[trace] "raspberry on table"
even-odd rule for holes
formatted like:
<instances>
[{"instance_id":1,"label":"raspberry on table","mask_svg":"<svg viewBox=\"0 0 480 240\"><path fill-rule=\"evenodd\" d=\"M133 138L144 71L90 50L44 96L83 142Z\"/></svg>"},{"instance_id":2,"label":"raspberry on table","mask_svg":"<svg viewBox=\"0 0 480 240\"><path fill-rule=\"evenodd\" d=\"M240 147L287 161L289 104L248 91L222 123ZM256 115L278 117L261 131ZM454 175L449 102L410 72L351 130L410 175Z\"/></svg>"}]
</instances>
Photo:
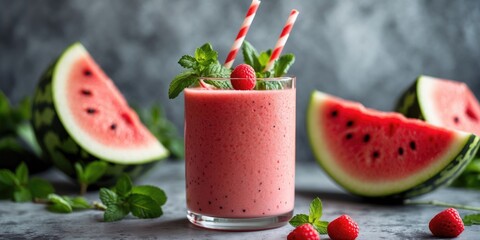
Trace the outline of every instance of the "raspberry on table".
<instances>
[{"instance_id":1,"label":"raspberry on table","mask_svg":"<svg viewBox=\"0 0 480 240\"><path fill-rule=\"evenodd\" d=\"M320 235L312 225L308 223L306 223L296 227L292 232L291 231L287 237L287 240L320 240Z\"/></svg>"},{"instance_id":2,"label":"raspberry on table","mask_svg":"<svg viewBox=\"0 0 480 240\"><path fill-rule=\"evenodd\" d=\"M453 208L448 208L434 216L429 223L429 228L433 235L437 237L444 237L451 238L459 236L464 230L464 225L462 220L457 210Z\"/></svg>"},{"instance_id":3,"label":"raspberry on table","mask_svg":"<svg viewBox=\"0 0 480 240\"><path fill-rule=\"evenodd\" d=\"M359 233L359 228L357 224L350 216L346 215L342 215L328 224L327 229L328 234L331 239L334 240L353 240L357 238Z\"/></svg>"}]
</instances>

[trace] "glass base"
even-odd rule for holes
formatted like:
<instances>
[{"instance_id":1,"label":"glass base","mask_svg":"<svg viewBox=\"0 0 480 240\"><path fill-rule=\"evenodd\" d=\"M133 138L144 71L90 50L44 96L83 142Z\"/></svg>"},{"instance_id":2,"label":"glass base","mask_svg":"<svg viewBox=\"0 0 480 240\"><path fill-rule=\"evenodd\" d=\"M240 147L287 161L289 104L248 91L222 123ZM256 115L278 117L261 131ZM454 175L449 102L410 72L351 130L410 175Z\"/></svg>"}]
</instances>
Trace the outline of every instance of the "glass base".
<instances>
[{"instance_id":1,"label":"glass base","mask_svg":"<svg viewBox=\"0 0 480 240\"><path fill-rule=\"evenodd\" d=\"M241 231L255 230L259 230L275 228L280 227L286 224L290 219L293 215L293 210L281 215L253 218L229 218L215 217L199 214L191 211L187 211L187 217L189 221L193 224L204 228L220 230Z\"/></svg>"}]
</instances>

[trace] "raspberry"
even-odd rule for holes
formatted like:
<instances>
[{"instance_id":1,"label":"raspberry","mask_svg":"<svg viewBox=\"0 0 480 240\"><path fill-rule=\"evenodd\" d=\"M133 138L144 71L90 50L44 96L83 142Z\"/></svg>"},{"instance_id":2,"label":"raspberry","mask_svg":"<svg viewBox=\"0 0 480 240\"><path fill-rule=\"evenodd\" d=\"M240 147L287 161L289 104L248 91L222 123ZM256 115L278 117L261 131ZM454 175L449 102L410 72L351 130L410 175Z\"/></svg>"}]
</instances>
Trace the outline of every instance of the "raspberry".
<instances>
[{"instance_id":1,"label":"raspberry","mask_svg":"<svg viewBox=\"0 0 480 240\"><path fill-rule=\"evenodd\" d=\"M233 70L230 76L232 78L231 82L234 89L239 90L250 90L254 88L255 87L256 79L255 71L250 65L246 64L240 64Z\"/></svg>"},{"instance_id":2,"label":"raspberry","mask_svg":"<svg viewBox=\"0 0 480 240\"><path fill-rule=\"evenodd\" d=\"M342 215L328 224L327 229L329 237L333 240L353 240L357 238L359 233L359 228L357 224L350 216L346 215Z\"/></svg>"},{"instance_id":3,"label":"raspberry","mask_svg":"<svg viewBox=\"0 0 480 240\"><path fill-rule=\"evenodd\" d=\"M462 233L464 229L464 225L462 220L457 210L453 208L449 208L435 215L431 220L429 224L429 228L433 235L437 237L443 237L452 238L456 237Z\"/></svg>"},{"instance_id":4,"label":"raspberry","mask_svg":"<svg viewBox=\"0 0 480 240\"><path fill-rule=\"evenodd\" d=\"M311 224L307 223L306 223L296 227L292 232L291 231L287 237L287 240L320 240L320 237L318 233Z\"/></svg>"}]
</instances>

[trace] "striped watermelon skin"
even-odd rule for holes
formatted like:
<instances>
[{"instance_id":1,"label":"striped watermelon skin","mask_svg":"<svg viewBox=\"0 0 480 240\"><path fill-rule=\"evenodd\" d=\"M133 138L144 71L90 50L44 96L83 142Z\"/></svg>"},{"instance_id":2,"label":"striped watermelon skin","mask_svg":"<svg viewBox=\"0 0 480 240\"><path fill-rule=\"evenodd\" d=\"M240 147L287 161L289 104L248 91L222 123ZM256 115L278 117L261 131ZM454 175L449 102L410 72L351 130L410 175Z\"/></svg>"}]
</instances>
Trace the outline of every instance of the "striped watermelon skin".
<instances>
[{"instance_id":1,"label":"striped watermelon skin","mask_svg":"<svg viewBox=\"0 0 480 240\"><path fill-rule=\"evenodd\" d=\"M104 161L108 164L107 170L103 177L94 185L99 186L112 186L120 176L124 173L128 174L133 180L144 174L155 165L158 161L151 161L146 163L136 164L125 164L113 163L107 160L98 158L86 151L72 138L64 127L55 109L53 98L52 82L54 69L57 63L58 58L47 70L42 76L35 91L32 106L32 118L31 123L34 129L35 136L39 144L47 158L52 161L53 165L73 179L77 178L74 166L77 162L84 166L90 162L99 160Z\"/></svg>"}]
</instances>

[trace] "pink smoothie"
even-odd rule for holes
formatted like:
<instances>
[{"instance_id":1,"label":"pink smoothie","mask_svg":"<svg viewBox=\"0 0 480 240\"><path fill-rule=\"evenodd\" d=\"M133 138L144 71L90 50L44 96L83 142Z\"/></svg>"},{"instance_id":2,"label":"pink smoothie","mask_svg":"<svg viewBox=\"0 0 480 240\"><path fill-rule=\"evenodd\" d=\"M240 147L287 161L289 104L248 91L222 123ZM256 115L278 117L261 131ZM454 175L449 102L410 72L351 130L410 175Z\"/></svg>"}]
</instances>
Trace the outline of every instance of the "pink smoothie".
<instances>
[{"instance_id":1,"label":"pink smoothie","mask_svg":"<svg viewBox=\"0 0 480 240\"><path fill-rule=\"evenodd\" d=\"M234 218L264 217L287 213L293 209L294 204L295 142L295 89L261 91L255 90L248 91L228 90L210 90L190 88L185 90L185 127L186 161L186 184L187 206L190 211L207 216Z\"/></svg>"}]
</instances>

